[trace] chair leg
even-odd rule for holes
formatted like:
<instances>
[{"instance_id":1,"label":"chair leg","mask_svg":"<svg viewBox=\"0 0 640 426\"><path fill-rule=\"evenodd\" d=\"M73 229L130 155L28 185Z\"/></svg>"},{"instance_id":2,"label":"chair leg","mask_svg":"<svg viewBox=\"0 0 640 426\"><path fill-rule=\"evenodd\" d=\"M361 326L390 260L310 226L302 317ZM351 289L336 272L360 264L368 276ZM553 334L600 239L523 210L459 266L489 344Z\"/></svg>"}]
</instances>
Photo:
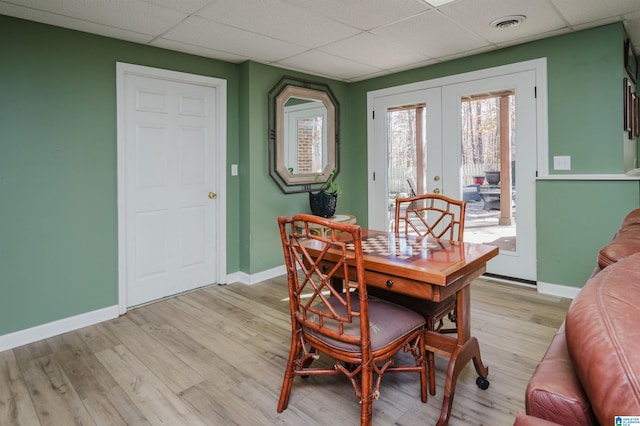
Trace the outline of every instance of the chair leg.
<instances>
[{"instance_id":1,"label":"chair leg","mask_svg":"<svg viewBox=\"0 0 640 426\"><path fill-rule=\"evenodd\" d=\"M427 366L429 373L428 372L429 378L429 392L433 397L436 393L435 384L435 360L434 353L428 350L427 355Z\"/></svg>"},{"instance_id":2,"label":"chair leg","mask_svg":"<svg viewBox=\"0 0 640 426\"><path fill-rule=\"evenodd\" d=\"M420 336L419 347L419 352L422 370L420 372L421 394L421 401L424 403L428 402L427 389L427 374L431 375L430 374L432 368L427 358L427 354L425 344L425 339L426 335L424 333ZM434 381L434 392L435 390L435 379ZM431 394L434 395L434 393Z\"/></svg>"},{"instance_id":3,"label":"chair leg","mask_svg":"<svg viewBox=\"0 0 640 426\"><path fill-rule=\"evenodd\" d=\"M277 412L280 413L287 408L295 375L294 373L297 367L296 361L300 356L302 349L301 344L298 337L294 334L292 337L290 352L286 367L278 405Z\"/></svg>"},{"instance_id":4,"label":"chair leg","mask_svg":"<svg viewBox=\"0 0 640 426\"><path fill-rule=\"evenodd\" d=\"M361 376L361 426L371 426L372 424L373 389L373 369L371 365L362 365Z\"/></svg>"}]
</instances>

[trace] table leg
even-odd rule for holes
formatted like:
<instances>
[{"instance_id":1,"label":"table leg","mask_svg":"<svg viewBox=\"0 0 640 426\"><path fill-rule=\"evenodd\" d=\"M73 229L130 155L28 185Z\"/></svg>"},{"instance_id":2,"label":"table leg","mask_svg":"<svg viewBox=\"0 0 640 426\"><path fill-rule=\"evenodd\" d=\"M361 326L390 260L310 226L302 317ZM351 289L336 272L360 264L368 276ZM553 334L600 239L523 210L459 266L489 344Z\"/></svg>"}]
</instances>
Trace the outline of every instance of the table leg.
<instances>
[{"instance_id":1,"label":"table leg","mask_svg":"<svg viewBox=\"0 0 640 426\"><path fill-rule=\"evenodd\" d=\"M481 358L479 345L476 338L470 336L470 287L466 286L457 292L457 308L458 312L457 325L458 337L457 344L451 353L446 376L441 414L437 424L439 426L447 426L451 411L458 375L471 359L473 360L476 371L481 378L486 379L488 373L488 369L483 363Z\"/></svg>"}]
</instances>

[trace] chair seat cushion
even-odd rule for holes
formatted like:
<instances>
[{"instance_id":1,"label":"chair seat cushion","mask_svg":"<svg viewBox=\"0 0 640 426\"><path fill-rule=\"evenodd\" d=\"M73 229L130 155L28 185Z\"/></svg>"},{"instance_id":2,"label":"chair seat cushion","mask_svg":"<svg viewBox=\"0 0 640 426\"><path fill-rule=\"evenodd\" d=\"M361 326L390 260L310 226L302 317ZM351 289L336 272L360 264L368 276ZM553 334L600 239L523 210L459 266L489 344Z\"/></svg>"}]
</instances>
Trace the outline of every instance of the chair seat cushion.
<instances>
[{"instance_id":1,"label":"chair seat cushion","mask_svg":"<svg viewBox=\"0 0 640 426\"><path fill-rule=\"evenodd\" d=\"M370 296L368 300L371 346L373 352L385 347L398 340L417 329L424 327L425 321L422 316L406 308L378 298ZM325 336L315 331L302 327L306 332L326 344L337 349L356 353L361 351L361 346ZM360 324L359 317L354 317L352 322L344 325L345 334L360 335ZM338 330L336 321L324 319L325 326L334 330ZM315 308L327 313L330 309L323 303L319 303ZM356 296L353 301L352 311L359 311L359 301ZM340 314L344 314L344 309L340 306L335 310ZM317 322L317 318L310 318L313 322ZM388 320L393 317L393 321Z\"/></svg>"}]
</instances>

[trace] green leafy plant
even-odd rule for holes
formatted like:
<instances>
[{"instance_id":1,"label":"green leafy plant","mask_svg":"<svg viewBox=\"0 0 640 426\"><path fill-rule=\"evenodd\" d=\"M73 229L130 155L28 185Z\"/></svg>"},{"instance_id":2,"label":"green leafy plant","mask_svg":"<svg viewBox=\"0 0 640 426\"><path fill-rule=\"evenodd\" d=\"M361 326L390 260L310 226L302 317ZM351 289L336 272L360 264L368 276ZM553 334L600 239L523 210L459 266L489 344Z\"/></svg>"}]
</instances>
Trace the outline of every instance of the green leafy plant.
<instances>
[{"instance_id":1,"label":"green leafy plant","mask_svg":"<svg viewBox=\"0 0 640 426\"><path fill-rule=\"evenodd\" d=\"M325 183L321 186L320 191L324 191L332 194L337 197L342 194L342 190L340 186L335 181L336 170L334 169L329 175ZM321 176L319 175L315 178L317 179Z\"/></svg>"}]
</instances>

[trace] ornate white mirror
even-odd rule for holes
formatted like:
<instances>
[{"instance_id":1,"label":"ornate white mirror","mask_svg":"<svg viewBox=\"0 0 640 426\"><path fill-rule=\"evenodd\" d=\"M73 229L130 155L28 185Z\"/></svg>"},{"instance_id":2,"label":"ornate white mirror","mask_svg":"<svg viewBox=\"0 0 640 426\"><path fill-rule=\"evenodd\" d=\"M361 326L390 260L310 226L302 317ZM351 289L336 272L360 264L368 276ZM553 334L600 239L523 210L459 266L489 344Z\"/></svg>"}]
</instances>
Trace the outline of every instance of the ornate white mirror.
<instances>
[{"instance_id":1,"label":"ornate white mirror","mask_svg":"<svg viewBox=\"0 0 640 426\"><path fill-rule=\"evenodd\" d=\"M338 153L339 127L339 105L328 85L284 76L269 93L269 136L270 160L269 171L271 176L283 192L288 193L306 192L316 190L328 179L331 172L339 169Z\"/></svg>"}]
</instances>

